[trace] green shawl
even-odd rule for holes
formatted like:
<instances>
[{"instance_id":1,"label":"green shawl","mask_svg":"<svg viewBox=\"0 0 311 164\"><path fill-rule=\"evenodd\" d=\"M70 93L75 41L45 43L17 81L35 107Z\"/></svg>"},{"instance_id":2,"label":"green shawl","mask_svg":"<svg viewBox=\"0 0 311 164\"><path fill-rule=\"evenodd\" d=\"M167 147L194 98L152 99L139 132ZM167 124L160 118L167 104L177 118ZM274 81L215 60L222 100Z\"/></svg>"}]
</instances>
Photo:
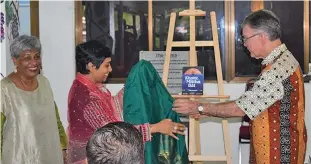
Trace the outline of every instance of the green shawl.
<instances>
[{"instance_id":1,"label":"green shawl","mask_svg":"<svg viewBox=\"0 0 311 164\"><path fill-rule=\"evenodd\" d=\"M125 85L124 96L123 100L124 120L126 122L136 125L147 123L154 124L159 122L164 119L168 118L175 122L181 122L179 116L175 111L171 110L174 99L170 95L157 72L150 62L143 60L141 60L132 68ZM181 135L177 135L179 141L167 135L159 134L153 134L152 141L145 143L145 164L158 164L162 163L169 164L189 164L185 141L185 136Z\"/></svg>"}]
</instances>

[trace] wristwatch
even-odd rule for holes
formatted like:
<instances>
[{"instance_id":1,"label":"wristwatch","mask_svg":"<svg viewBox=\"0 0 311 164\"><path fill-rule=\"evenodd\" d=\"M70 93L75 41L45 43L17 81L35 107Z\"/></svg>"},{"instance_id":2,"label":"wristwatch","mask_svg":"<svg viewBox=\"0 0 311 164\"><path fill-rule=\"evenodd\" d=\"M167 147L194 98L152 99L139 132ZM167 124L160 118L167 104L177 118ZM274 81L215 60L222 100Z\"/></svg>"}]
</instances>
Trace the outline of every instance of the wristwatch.
<instances>
[{"instance_id":1,"label":"wristwatch","mask_svg":"<svg viewBox=\"0 0 311 164\"><path fill-rule=\"evenodd\" d=\"M200 115L204 114L203 113L204 107L203 108L202 104L199 104L198 108L197 108Z\"/></svg>"}]
</instances>

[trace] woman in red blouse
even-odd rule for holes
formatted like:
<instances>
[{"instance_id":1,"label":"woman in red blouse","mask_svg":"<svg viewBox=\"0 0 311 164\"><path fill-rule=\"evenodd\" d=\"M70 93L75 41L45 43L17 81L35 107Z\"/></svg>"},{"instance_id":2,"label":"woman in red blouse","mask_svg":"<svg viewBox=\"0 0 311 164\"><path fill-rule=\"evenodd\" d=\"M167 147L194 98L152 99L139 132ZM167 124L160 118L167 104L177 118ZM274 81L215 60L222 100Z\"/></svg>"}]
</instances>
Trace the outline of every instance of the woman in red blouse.
<instances>
[{"instance_id":1,"label":"woman in red blouse","mask_svg":"<svg viewBox=\"0 0 311 164\"><path fill-rule=\"evenodd\" d=\"M77 75L70 90L68 100L68 119L69 123L68 130L69 143L68 148L68 163L73 164L86 164L86 145L89 139L96 129L101 127L111 122L123 121L123 113L122 109L123 95L123 88L116 96L112 96L110 92L105 87L103 83L107 78L109 74L112 70L110 65L111 59L111 53L110 49L104 46L101 42L93 40L79 45L76 48L76 61ZM169 135L177 139L174 133L183 134L185 128L183 124L175 123L168 119L166 119L156 124L151 124L135 125L138 130L142 133L143 141L147 142L151 140L151 133L160 133Z\"/></svg>"}]
</instances>

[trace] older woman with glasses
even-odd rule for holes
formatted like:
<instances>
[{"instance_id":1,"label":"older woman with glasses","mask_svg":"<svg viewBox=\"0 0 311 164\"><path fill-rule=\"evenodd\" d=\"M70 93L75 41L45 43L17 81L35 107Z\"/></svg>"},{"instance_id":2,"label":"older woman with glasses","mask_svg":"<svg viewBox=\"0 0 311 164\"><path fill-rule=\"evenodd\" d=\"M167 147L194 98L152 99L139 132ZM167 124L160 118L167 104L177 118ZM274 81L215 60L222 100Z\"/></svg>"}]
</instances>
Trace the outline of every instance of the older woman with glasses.
<instances>
[{"instance_id":1,"label":"older woman with glasses","mask_svg":"<svg viewBox=\"0 0 311 164\"><path fill-rule=\"evenodd\" d=\"M58 114L57 108L55 104L51 87L47 78L39 74L41 67L41 46L40 42L36 37L23 35L15 39L10 46L11 55L15 66L15 70L1 81L1 127L2 141L1 154L3 163L43 164L54 163L60 164L64 162L62 152L62 148L65 149L67 142L66 135Z\"/></svg>"}]
</instances>

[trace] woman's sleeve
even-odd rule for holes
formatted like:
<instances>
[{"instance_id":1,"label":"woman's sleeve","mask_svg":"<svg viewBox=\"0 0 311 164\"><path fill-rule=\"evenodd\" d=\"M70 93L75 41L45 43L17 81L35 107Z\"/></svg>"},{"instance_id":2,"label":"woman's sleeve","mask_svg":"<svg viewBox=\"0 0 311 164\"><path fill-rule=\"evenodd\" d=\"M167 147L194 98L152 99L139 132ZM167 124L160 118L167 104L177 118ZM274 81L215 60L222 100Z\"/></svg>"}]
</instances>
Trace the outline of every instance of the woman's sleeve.
<instances>
[{"instance_id":1,"label":"woman's sleeve","mask_svg":"<svg viewBox=\"0 0 311 164\"><path fill-rule=\"evenodd\" d=\"M0 142L1 140L0 145L0 161L2 158L2 153L3 137L3 131L6 120L6 114L7 114L5 102L6 102L6 99L5 94L2 88L1 89L1 112L0 110L1 116L1 121L0 119L1 127L1 135Z\"/></svg>"},{"instance_id":2,"label":"woman's sleeve","mask_svg":"<svg viewBox=\"0 0 311 164\"><path fill-rule=\"evenodd\" d=\"M113 97L116 104L116 107L121 111L123 111L123 101L124 91L124 87Z\"/></svg>"},{"instance_id":3,"label":"woman's sleeve","mask_svg":"<svg viewBox=\"0 0 311 164\"><path fill-rule=\"evenodd\" d=\"M3 132L4 124L6 120L6 118L3 112L1 112L1 137L0 152L0 161L2 158L2 145L3 141L2 143L3 139L3 134L2 136Z\"/></svg>"},{"instance_id":4,"label":"woman's sleeve","mask_svg":"<svg viewBox=\"0 0 311 164\"><path fill-rule=\"evenodd\" d=\"M61 146L63 150L66 149L67 149L68 143L68 141L67 136L61 121L60 118L58 110L58 108L55 102L54 101L55 106L55 110L57 121L58 128L60 139Z\"/></svg>"},{"instance_id":5,"label":"woman's sleeve","mask_svg":"<svg viewBox=\"0 0 311 164\"><path fill-rule=\"evenodd\" d=\"M148 123L144 123L146 124L139 125L135 125L135 127L139 130L142 135L143 139L144 142L148 142L151 141L152 137L151 133L150 124Z\"/></svg>"},{"instance_id":6,"label":"woman's sleeve","mask_svg":"<svg viewBox=\"0 0 311 164\"><path fill-rule=\"evenodd\" d=\"M2 134L5 121L6 121L6 117L2 111L1 114L1 134Z\"/></svg>"}]
</instances>

